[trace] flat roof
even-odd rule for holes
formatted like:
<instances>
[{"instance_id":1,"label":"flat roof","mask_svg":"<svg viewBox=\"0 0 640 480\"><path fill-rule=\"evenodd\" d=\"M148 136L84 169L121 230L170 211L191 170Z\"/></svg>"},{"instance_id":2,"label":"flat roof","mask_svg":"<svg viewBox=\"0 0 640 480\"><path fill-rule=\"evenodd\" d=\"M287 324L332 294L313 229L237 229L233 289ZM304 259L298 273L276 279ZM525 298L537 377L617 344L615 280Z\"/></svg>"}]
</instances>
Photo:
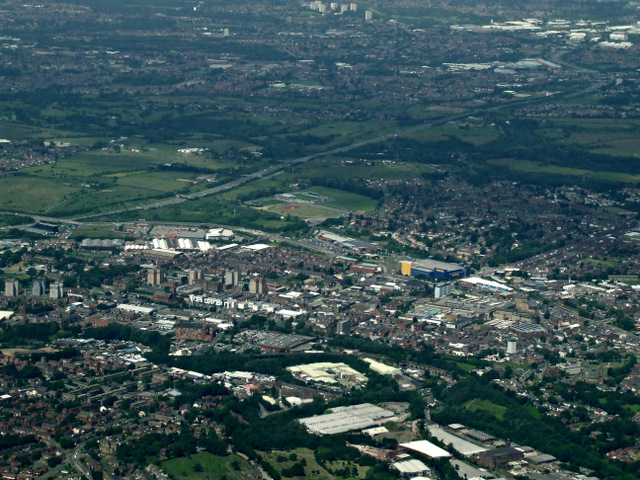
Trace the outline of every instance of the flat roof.
<instances>
[{"instance_id":1,"label":"flat roof","mask_svg":"<svg viewBox=\"0 0 640 480\"><path fill-rule=\"evenodd\" d=\"M444 262L432 259L422 259L411 262L414 267L428 269L456 270L465 268L459 264Z\"/></svg>"},{"instance_id":2,"label":"flat roof","mask_svg":"<svg viewBox=\"0 0 640 480\"><path fill-rule=\"evenodd\" d=\"M243 247L244 249L254 251L260 251L266 249L271 248L271 246L266 244L253 244L255 245L251 245Z\"/></svg>"},{"instance_id":3,"label":"flat roof","mask_svg":"<svg viewBox=\"0 0 640 480\"><path fill-rule=\"evenodd\" d=\"M527 323L519 323L521 324L514 325L510 327L512 331L519 333L538 333L545 332L544 328L537 324Z\"/></svg>"},{"instance_id":4,"label":"flat roof","mask_svg":"<svg viewBox=\"0 0 640 480\"><path fill-rule=\"evenodd\" d=\"M394 412L366 403L365 404L343 407L337 407L332 409L332 413L300 419L300 422L306 426L312 433L331 435L355 430L359 430L383 423L395 415Z\"/></svg>"},{"instance_id":5,"label":"flat roof","mask_svg":"<svg viewBox=\"0 0 640 480\"><path fill-rule=\"evenodd\" d=\"M374 371L383 375L397 375L401 373L401 369L387 365L370 358L363 358L363 360L369 364L369 368Z\"/></svg>"},{"instance_id":6,"label":"flat roof","mask_svg":"<svg viewBox=\"0 0 640 480\"><path fill-rule=\"evenodd\" d=\"M417 452L430 458L448 458L451 456L450 453L429 441L425 440L413 441L415 442L403 443L399 445L406 449Z\"/></svg>"},{"instance_id":7,"label":"flat roof","mask_svg":"<svg viewBox=\"0 0 640 480\"><path fill-rule=\"evenodd\" d=\"M154 307L146 307L138 305L126 304L119 304L116 308L121 310L138 313L145 314L150 314L158 309Z\"/></svg>"},{"instance_id":8,"label":"flat roof","mask_svg":"<svg viewBox=\"0 0 640 480\"><path fill-rule=\"evenodd\" d=\"M486 448L461 438L448 432L438 425L430 425L428 428L430 434L446 445L452 445L455 450L465 456L469 456L489 450Z\"/></svg>"},{"instance_id":9,"label":"flat roof","mask_svg":"<svg viewBox=\"0 0 640 480\"><path fill-rule=\"evenodd\" d=\"M488 288L503 290L509 292L514 290L512 288L495 281L485 279L477 277L470 277L459 281L466 283L478 286L484 286Z\"/></svg>"},{"instance_id":10,"label":"flat roof","mask_svg":"<svg viewBox=\"0 0 640 480\"><path fill-rule=\"evenodd\" d=\"M287 370L294 374L304 375L317 382L322 382L332 384L339 383L336 377L343 377L352 378L359 382L366 382L368 378L344 363L320 362L310 364L287 367Z\"/></svg>"},{"instance_id":11,"label":"flat roof","mask_svg":"<svg viewBox=\"0 0 640 480\"><path fill-rule=\"evenodd\" d=\"M240 244L234 243L229 244L224 246L218 247L217 246L216 250L221 251L223 251L237 247Z\"/></svg>"},{"instance_id":12,"label":"flat roof","mask_svg":"<svg viewBox=\"0 0 640 480\"><path fill-rule=\"evenodd\" d=\"M400 473L405 474L418 474L428 472L430 472L430 468L421 461L417 459L411 459L407 460L398 462L392 464L392 467L399 471Z\"/></svg>"}]
</instances>

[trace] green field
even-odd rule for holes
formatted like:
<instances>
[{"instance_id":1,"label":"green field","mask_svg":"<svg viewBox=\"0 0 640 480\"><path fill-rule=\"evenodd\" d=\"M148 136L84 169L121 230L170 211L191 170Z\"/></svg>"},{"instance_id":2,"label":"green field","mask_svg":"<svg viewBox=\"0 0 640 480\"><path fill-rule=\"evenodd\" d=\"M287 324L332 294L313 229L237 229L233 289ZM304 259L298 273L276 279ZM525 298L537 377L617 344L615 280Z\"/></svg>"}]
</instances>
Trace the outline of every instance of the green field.
<instances>
[{"instance_id":1,"label":"green field","mask_svg":"<svg viewBox=\"0 0 640 480\"><path fill-rule=\"evenodd\" d=\"M0 209L5 210L32 213L43 212L52 205L65 201L66 198L80 191L80 187L65 184L57 181L39 177L36 181L33 177L13 175L0 178L0 191L3 193L0 196Z\"/></svg>"},{"instance_id":2,"label":"green field","mask_svg":"<svg viewBox=\"0 0 640 480\"><path fill-rule=\"evenodd\" d=\"M500 159L488 160L489 164L508 168L514 171L530 173L540 173L544 174L574 177L580 177L604 181L631 184L635 184L640 182L640 175L635 175L623 173L606 171L597 171L553 165L547 165L537 162L527 160L505 159Z\"/></svg>"},{"instance_id":3,"label":"green field","mask_svg":"<svg viewBox=\"0 0 640 480\"><path fill-rule=\"evenodd\" d=\"M458 361L455 361L456 365L466 372L469 372L473 370L478 367L475 365L466 363Z\"/></svg>"},{"instance_id":4,"label":"green field","mask_svg":"<svg viewBox=\"0 0 640 480\"><path fill-rule=\"evenodd\" d=\"M482 400L477 398L465 404L465 408L472 411L479 410L486 411L493 414L499 420L503 420L506 412L507 408L493 403L487 400Z\"/></svg>"},{"instance_id":5,"label":"green field","mask_svg":"<svg viewBox=\"0 0 640 480\"><path fill-rule=\"evenodd\" d=\"M640 121L631 119L555 119L542 129L542 134L548 138L563 142L577 144L594 153L599 153L616 156L637 156L640 149L640 137L637 132L640 127Z\"/></svg>"},{"instance_id":6,"label":"green field","mask_svg":"<svg viewBox=\"0 0 640 480\"><path fill-rule=\"evenodd\" d=\"M586 258L582 261L596 265L607 267L615 268L618 266L618 262L592 258Z\"/></svg>"},{"instance_id":7,"label":"green field","mask_svg":"<svg viewBox=\"0 0 640 480\"><path fill-rule=\"evenodd\" d=\"M335 208L342 210L347 210L371 212L376 209L378 202L368 197L349 192L323 187L314 186L313 191L319 194L333 198L335 200L322 204L325 206Z\"/></svg>"},{"instance_id":8,"label":"green field","mask_svg":"<svg viewBox=\"0 0 640 480\"><path fill-rule=\"evenodd\" d=\"M425 142L447 141L452 136L456 137L465 142L473 143L475 146L483 145L498 138L500 134L499 130L495 127L485 126L476 126L472 125L464 128L455 124L447 124L433 128L421 130L406 137Z\"/></svg>"},{"instance_id":9,"label":"green field","mask_svg":"<svg viewBox=\"0 0 640 480\"><path fill-rule=\"evenodd\" d=\"M320 206L310 205L273 205L265 208L266 210L283 215L293 215L304 218L332 218L340 216L344 212L340 212Z\"/></svg>"},{"instance_id":10,"label":"green field","mask_svg":"<svg viewBox=\"0 0 640 480\"><path fill-rule=\"evenodd\" d=\"M178 458L166 461L162 463L162 469L173 478L188 480L221 480L225 475L228 480L243 480L250 477L242 473L250 467L245 460L236 455L231 455L224 457L216 456L206 452L201 452L186 458ZM239 466L239 470L234 469L234 461Z\"/></svg>"},{"instance_id":11,"label":"green field","mask_svg":"<svg viewBox=\"0 0 640 480\"><path fill-rule=\"evenodd\" d=\"M355 480L365 478L367 472L370 467L356 465L356 463L338 460L339 461L328 462L327 467L332 472L330 472L316 462L313 450L303 448L299 448L291 451L282 451L260 452L263 457L282 474L282 471L292 467L295 463L300 462L304 459L304 469L305 473L304 477L294 477L316 480L330 480L336 478L343 478L347 480ZM352 471L355 467L359 475L343 477L337 477L332 473L343 469L346 467ZM291 454L295 455L295 459L291 459ZM286 478L283 474L283 478Z\"/></svg>"},{"instance_id":12,"label":"green field","mask_svg":"<svg viewBox=\"0 0 640 480\"><path fill-rule=\"evenodd\" d=\"M112 239L125 238L126 234L112 230L107 227L95 227L91 228L74 229L71 233L70 238L76 239L80 238L103 239Z\"/></svg>"}]
</instances>

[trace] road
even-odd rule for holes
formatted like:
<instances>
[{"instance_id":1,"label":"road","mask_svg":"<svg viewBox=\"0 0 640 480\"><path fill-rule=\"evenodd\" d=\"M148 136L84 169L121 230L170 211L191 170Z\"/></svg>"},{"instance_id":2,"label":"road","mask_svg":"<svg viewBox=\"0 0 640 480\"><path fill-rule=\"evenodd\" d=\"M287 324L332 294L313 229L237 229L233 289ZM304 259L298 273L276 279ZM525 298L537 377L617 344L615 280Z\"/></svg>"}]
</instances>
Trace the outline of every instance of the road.
<instances>
[{"instance_id":1,"label":"road","mask_svg":"<svg viewBox=\"0 0 640 480\"><path fill-rule=\"evenodd\" d=\"M89 480L93 479L91 473L87 467L83 465L80 459L85 445L87 441L83 441L67 454L66 460L43 475L37 478L40 480L45 480L55 478L70 465L74 467L77 471L85 476ZM45 439L45 443L49 446L55 446L58 451L65 451L54 439Z\"/></svg>"}]
</instances>

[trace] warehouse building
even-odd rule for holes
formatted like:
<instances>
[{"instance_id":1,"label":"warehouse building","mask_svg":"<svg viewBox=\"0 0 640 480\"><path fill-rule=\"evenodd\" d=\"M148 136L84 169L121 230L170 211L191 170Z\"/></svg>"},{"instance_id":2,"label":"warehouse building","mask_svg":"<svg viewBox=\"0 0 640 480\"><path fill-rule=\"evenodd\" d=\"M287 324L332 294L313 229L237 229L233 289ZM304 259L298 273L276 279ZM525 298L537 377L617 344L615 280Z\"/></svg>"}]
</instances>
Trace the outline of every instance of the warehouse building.
<instances>
[{"instance_id":1,"label":"warehouse building","mask_svg":"<svg viewBox=\"0 0 640 480\"><path fill-rule=\"evenodd\" d=\"M519 461L524 458L524 454L519 450L512 447L505 447L503 448L491 450L479 453L477 457L476 462L481 466L493 470L506 468L510 462Z\"/></svg>"},{"instance_id":2,"label":"warehouse building","mask_svg":"<svg viewBox=\"0 0 640 480\"><path fill-rule=\"evenodd\" d=\"M406 451L418 453L428 458L434 459L443 458L447 458L451 457L450 453L434 444L426 440L420 440L407 443L403 443L399 445L402 449Z\"/></svg>"},{"instance_id":3,"label":"warehouse building","mask_svg":"<svg viewBox=\"0 0 640 480\"><path fill-rule=\"evenodd\" d=\"M439 426L434 424L428 426L429 433L445 445L450 445L458 452L464 456L469 457L473 455L478 454L487 450L486 448L453 434Z\"/></svg>"},{"instance_id":4,"label":"warehouse building","mask_svg":"<svg viewBox=\"0 0 640 480\"><path fill-rule=\"evenodd\" d=\"M404 460L393 463L391 467L398 472L403 479L414 479L417 477L429 477L431 474L431 469L420 460L408 458Z\"/></svg>"},{"instance_id":5,"label":"warehouse building","mask_svg":"<svg viewBox=\"0 0 640 480\"><path fill-rule=\"evenodd\" d=\"M459 285L469 288L473 288L492 291L507 294L513 294L513 289L507 286L497 282L476 277L472 277L459 281Z\"/></svg>"},{"instance_id":6,"label":"warehouse building","mask_svg":"<svg viewBox=\"0 0 640 480\"><path fill-rule=\"evenodd\" d=\"M402 275L415 277L422 276L438 279L451 279L463 277L469 275L469 267L464 265L444 262L430 259L425 260L407 261L400 261L400 272Z\"/></svg>"},{"instance_id":7,"label":"warehouse building","mask_svg":"<svg viewBox=\"0 0 640 480\"><path fill-rule=\"evenodd\" d=\"M318 234L318 238L325 241L336 244L344 248L359 252L365 252L379 250L383 248L376 243L369 242L339 235L326 231L322 231Z\"/></svg>"},{"instance_id":8,"label":"warehouse building","mask_svg":"<svg viewBox=\"0 0 640 480\"><path fill-rule=\"evenodd\" d=\"M316 416L300 419L300 422L306 426L308 430L312 433L323 435L330 435L360 430L385 423L391 419L395 414L391 411L378 407L368 403L358 405L333 408L330 414Z\"/></svg>"}]
</instances>

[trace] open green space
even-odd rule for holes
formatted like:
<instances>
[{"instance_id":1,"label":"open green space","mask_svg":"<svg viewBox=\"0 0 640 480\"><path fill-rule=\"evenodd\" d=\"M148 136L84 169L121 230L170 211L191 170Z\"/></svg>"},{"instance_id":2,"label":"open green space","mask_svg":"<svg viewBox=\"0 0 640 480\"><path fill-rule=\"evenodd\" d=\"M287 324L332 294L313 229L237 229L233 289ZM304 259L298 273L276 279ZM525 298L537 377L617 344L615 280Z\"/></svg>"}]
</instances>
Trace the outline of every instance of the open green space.
<instances>
[{"instance_id":1,"label":"open green space","mask_svg":"<svg viewBox=\"0 0 640 480\"><path fill-rule=\"evenodd\" d=\"M260 454L285 478L302 478L316 480L329 480L335 478L337 474L342 478L350 480L354 480L365 478L367 472L370 467L357 465L357 463L343 460L329 461L324 467L317 462L313 450L306 448L298 448L294 450L263 452ZM302 465L297 467L297 473L304 471L304 475L294 475L291 473L296 472L295 464ZM348 471L349 475L342 475Z\"/></svg>"},{"instance_id":2,"label":"open green space","mask_svg":"<svg viewBox=\"0 0 640 480\"><path fill-rule=\"evenodd\" d=\"M456 361L455 363L463 370L466 372L469 372L477 367L476 365L470 364L464 362Z\"/></svg>"},{"instance_id":3,"label":"open green space","mask_svg":"<svg viewBox=\"0 0 640 480\"><path fill-rule=\"evenodd\" d=\"M640 129L640 121L631 119L609 119L605 118L593 119L575 119L559 118L549 122L541 127L541 133L545 136L558 142L580 145L593 153L598 153L616 156L637 156L640 149L640 137L638 133Z\"/></svg>"},{"instance_id":4,"label":"open green space","mask_svg":"<svg viewBox=\"0 0 640 480\"><path fill-rule=\"evenodd\" d=\"M378 202L368 197L345 191L330 188L314 186L313 191L321 195L324 195L332 198L335 200L322 204L325 206L345 210L372 212L377 208Z\"/></svg>"},{"instance_id":5,"label":"open green space","mask_svg":"<svg viewBox=\"0 0 640 480\"><path fill-rule=\"evenodd\" d=\"M207 224L212 223L224 225L231 225L262 230L269 232L289 232L306 231L307 227L303 221L293 216L286 216L254 208L244 206L240 204L221 201L215 197L206 197L200 199L153 209L140 211L136 210L118 214L113 219L107 215L101 220L131 220L136 221L142 218L148 221L175 221L200 223Z\"/></svg>"},{"instance_id":6,"label":"open green space","mask_svg":"<svg viewBox=\"0 0 640 480\"><path fill-rule=\"evenodd\" d=\"M190 480L220 480L225 477L229 480L243 480L250 477L242 473L251 467L245 460L237 455L231 455L223 457L213 455L206 452L201 452L187 457L177 458L163 462L161 466L172 478Z\"/></svg>"},{"instance_id":7,"label":"open green space","mask_svg":"<svg viewBox=\"0 0 640 480\"><path fill-rule=\"evenodd\" d=\"M313 218L317 217L328 218L332 218L340 216L343 212L341 212L320 206L310 205L281 205L273 205L265 208L266 210L283 215L293 215L304 218Z\"/></svg>"},{"instance_id":8,"label":"open green space","mask_svg":"<svg viewBox=\"0 0 640 480\"><path fill-rule=\"evenodd\" d=\"M499 420L504 420L504 416L508 408L495 404L488 400L480 399L476 398L466 403L465 406L466 409L471 411L480 410L488 412L494 415Z\"/></svg>"},{"instance_id":9,"label":"open green space","mask_svg":"<svg viewBox=\"0 0 640 480\"><path fill-rule=\"evenodd\" d=\"M508 168L513 171L529 173L537 173L562 176L575 177L581 177L591 179L618 183L633 184L640 182L640 175L627 174L621 172L597 171L553 165L546 165L540 162L536 162L528 160L523 160L505 158L501 159L488 160L489 164Z\"/></svg>"},{"instance_id":10,"label":"open green space","mask_svg":"<svg viewBox=\"0 0 640 480\"><path fill-rule=\"evenodd\" d=\"M32 213L43 212L52 205L58 204L63 201L69 196L79 191L79 187L64 184L58 181L42 178L34 179L33 177L21 175L13 175L6 177L0 178L0 191L3 193L0 196L0 209L5 210Z\"/></svg>"},{"instance_id":11,"label":"open green space","mask_svg":"<svg viewBox=\"0 0 640 480\"><path fill-rule=\"evenodd\" d=\"M456 137L465 142L471 143L475 145L483 145L499 137L500 133L496 127L480 125L456 124L446 124L432 128L420 130L407 136L407 138L411 138L419 141L432 142L448 140L451 136Z\"/></svg>"},{"instance_id":12,"label":"open green space","mask_svg":"<svg viewBox=\"0 0 640 480\"><path fill-rule=\"evenodd\" d=\"M591 263L592 264L601 266L614 268L618 266L618 262L601 259L591 258L585 258L583 261L587 263Z\"/></svg>"},{"instance_id":13,"label":"open green space","mask_svg":"<svg viewBox=\"0 0 640 480\"><path fill-rule=\"evenodd\" d=\"M76 239L82 238L103 239L113 239L124 238L127 236L122 232L118 232L113 230L106 227L94 227L90 228L75 229L71 232L70 237Z\"/></svg>"}]
</instances>

